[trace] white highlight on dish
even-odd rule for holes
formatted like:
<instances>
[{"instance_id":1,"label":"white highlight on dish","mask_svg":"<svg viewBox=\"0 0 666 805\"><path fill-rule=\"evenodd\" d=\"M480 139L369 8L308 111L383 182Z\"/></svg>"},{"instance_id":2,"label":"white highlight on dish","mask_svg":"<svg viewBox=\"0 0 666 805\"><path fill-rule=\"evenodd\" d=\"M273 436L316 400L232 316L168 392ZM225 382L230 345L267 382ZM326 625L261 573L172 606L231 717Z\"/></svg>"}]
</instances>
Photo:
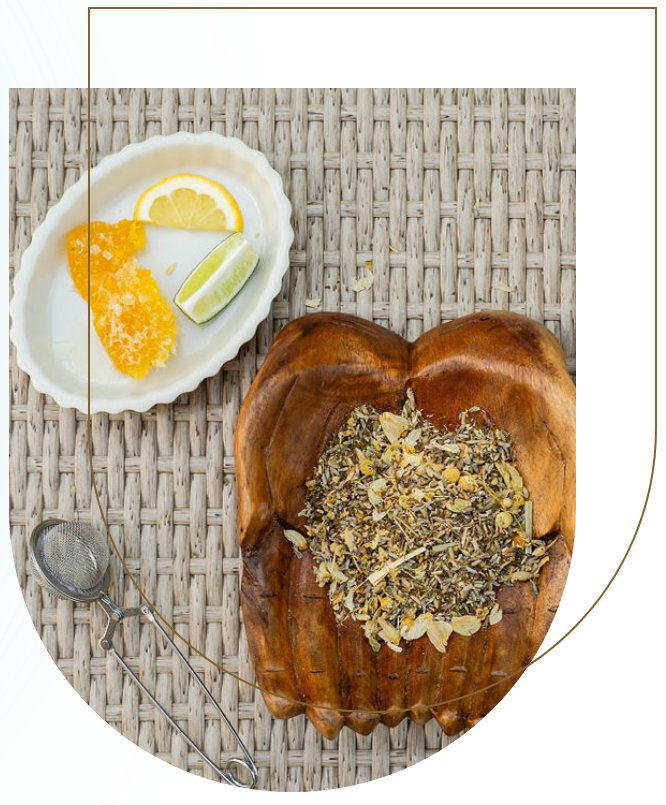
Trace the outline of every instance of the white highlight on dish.
<instances>
[{"instance_id":1,"label":"white highlight on dish","mask_svg":"<svg viewBox=\"0 0 666 805\"><path fill-rule=\"evenodd\" d=\"M247 147L241 141L211 132L196 134L181 132L126 146L121 152L108 156L90 174L91 219L111 222L130 217L143 190L170 174L180 172L198 173L220 183L236 198L244 218L244 232L260 235L253 243L261 261L239 295L219 315L204 325L193 324L171 301L187 275L220 240L220 232L176 230L146 225L147 245L135 255L140 266L150 269L176 314L178 329L175 351L163 366L137 381L109 368L97 349L95 332L90 342L96 358L91 357L91 414L102 410L113 414L127 409L143 411L158 403L171 402L175 397L196 387L203 379L216 373L226 361L231 360L268 314L272 300L280 292L294 234L290 224L291 206L284 194L281 179L262 154ZM10 335L17 349L17 363L29 374L36 390L51 395L61 407L75 407L84 412L88 410L88 382L81 364L87 365L87 326L84 301L74 288L67 265L66 234L87 220L88 179L86 175L66 191L35 232L14 282L14 297L10 306L12 325ZM79 348L82 307L85 333L83 357ZM165 270L176 262L176 269L169 275Z\"/></svg>"}]
</instances>

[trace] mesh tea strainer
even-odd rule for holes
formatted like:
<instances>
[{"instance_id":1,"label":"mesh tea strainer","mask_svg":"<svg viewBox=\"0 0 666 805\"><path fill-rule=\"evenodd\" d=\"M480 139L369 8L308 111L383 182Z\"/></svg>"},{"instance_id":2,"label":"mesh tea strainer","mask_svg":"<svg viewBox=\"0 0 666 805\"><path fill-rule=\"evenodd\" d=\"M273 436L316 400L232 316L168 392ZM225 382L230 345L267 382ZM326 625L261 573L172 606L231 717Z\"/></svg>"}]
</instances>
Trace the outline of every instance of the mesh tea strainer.
<instances>
[{"instance_id":1,"label":"mesh tea strainer","mask_svg":"<svg viewBox=\"0 0 666 805\"><path fill-rule=\"evenodd\" d=\"M224 780L235 787L253 788L257 774L256 766L238 734L210 692L160 623L151 607L145 603L137 608L120 609L107 595L109 577L108 568L110 555L106 537L88 524L55 520L42 521L32 532L29 546L31 567L37 581L60 597L78 602L98 602L107 614L108 624L99 645L114 657L171 725L200 757ZM146 688L115 649L112 640L118 624L128 617L143 614L157 629L187 668L191 676L210 701L235 738L245 758L231 758L223 770L218 767L186 734ZM230 767L234 764L243 767L249 774L251 780L244 782L235 777Z\"/></svg>"}]
</instances>

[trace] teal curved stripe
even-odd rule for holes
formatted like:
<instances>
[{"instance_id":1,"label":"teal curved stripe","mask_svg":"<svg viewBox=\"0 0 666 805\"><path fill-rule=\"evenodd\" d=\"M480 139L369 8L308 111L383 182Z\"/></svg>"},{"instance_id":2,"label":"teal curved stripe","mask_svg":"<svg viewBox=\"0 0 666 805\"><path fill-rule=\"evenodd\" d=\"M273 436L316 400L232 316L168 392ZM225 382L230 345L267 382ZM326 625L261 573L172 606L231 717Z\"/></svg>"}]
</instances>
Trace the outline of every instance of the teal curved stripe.
<instances>
[{"instance_id":1,"label":"teal curved stripe","mask_svg":"<svg viewBox=\"0 0 666 805\"><path fill-rule=\"evenodd\" d=\"M109 742L104 748L92 767L83 779L77 789L67 801L67 805L89 805L94 802L101 802L108 791L114 783L136 750L136 746L115 731ZM150 805L148 800L144 805Z\"/></svg>"},{"instance_id":2,"label":"teal curved stripe","mask_svg":"<svg viewBox=\"0 0 666 805\"><path fill-rule=\"evenodd\" d=\"M232 8L220 8L215 11L231 60L239 87L270 87L263 56L250 17L250 12ZM240 6L246 6L245 0L236 0L228 5Z\"/></svg>"},{"instance_id":3,"label":"teal curved stripe","mask_svg":"<svg viewBox=\"0 0 666 805\"><path fill-rule=\"evenodd\" d=\"M224 83L216 55L198 6L194 0L168 0L172 13L189 60L197 87L223 87ZM189 8L197 10L190 12Z\"/></svg>"},{"instance_id":4,"label":"teal curved stripe","mask_svg":"<svg viewBox=\"0 0 666 805\"><path fill-rule=\"evenodd\" d=\"M128 789L118 801L118 805L152 805L159 802L179 770L148 754L148 758Z\"/></svg>"}]
</instances>

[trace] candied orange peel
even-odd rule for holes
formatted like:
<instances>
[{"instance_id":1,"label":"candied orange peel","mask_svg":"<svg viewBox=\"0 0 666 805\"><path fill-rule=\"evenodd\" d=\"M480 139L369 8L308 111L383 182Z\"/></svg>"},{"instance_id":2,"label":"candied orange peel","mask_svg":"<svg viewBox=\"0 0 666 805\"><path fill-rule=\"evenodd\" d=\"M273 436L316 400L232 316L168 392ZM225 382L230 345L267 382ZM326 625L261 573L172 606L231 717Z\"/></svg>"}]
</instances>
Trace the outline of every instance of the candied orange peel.
<instances>
[{"instance_id":1,"label":"candied orange peel","mask_svg":"<svg viewBox=\"0 0 666 805\"><path fill-rule=\"evenodd\" d=\"M141 222L122 220L116 224L99 221L90 222L90 304L95 329L103 345L117 369L135 379L142 379L153 369L163 365L172 351L177 330L175 315L161 293L158 285L148 269L140 268L133 254L145 245L145 230ZM88 226L84 225L70 231L67 240L68 261L75 288L88 301Z\"/></svg>"},{"instance_id":2,"label":"candied orange peel","mask_svg":"<svg viewBox=\"0 0 666 805\"><path fill-rule=\"evenodd\" d=\"M136 379L144 378L151 370L164 364L169 356L176 334L176 320L173 312L160 292L159 287L149 270L139 267L134 259L130 258L123 266L103 278L91 303L95 330L116 367L124 373Z\"/></svg>"},{"instance_id":3,"label":"candied orange peel","mask_svg":"<svg viewBox=\"0 0 666 805\"><path fill-rule=\"evenodd\" d=\"M101 221L92 221L90 225L90 272L91 296L94 296L95 289L105 275L120 268L130 256L143 247L146 242L145 228L141 222L124 219L116 223L108 223ZM88 226L84 224L71 231L67 238L67 249L70 272L76 288L84 299L88 300Z\"/></svg>"}]
</instances>

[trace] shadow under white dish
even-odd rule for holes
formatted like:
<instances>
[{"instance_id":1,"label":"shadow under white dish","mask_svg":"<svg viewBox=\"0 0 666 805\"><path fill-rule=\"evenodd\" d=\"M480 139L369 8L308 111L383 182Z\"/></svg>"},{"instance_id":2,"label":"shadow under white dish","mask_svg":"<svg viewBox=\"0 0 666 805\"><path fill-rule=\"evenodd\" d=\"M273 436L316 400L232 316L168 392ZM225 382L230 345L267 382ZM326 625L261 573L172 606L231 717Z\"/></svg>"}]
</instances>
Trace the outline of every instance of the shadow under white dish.
<instances>
[{"instance_id":1,"label":"shadow under white dish","mask_svg":"<svg viewBox=\"0 0 666 805\"><path fill-rule=\"evenodd\" d=\"M181 393L191 390L235 356L268 313L287 268L293 233L289 221L292 208L284 195L280 176L271 168L264 156L235 139L211 133L199 134L180 133L164 137L157 136L104 159L90 175L91 219L112 222L133 216L135 204L144 189L168 175L178 173L198 173L222 184L235 196L244 217L244 235L259 255L259 264L239 294L220 314L204 325L193 324L172 302L177 290L199 261L224 238L226 233L197 230L176 230L146 224L146 246L135 254L139 266L149 269L177 317L176 347L166 363L138 381L117 371L92 328L91 335L91 411L118 412L127 409L142 411L158 403L170 402ZM35 234L15 281L15 295L10 308L13 322L11 336L17 347L17 362L29 374L37 390L51 395L59 405L87 411L87 304L74 288L67 263L66 234L87 220L87 177L83 177L65 193Z\"/></svg>"}]
</instances>

